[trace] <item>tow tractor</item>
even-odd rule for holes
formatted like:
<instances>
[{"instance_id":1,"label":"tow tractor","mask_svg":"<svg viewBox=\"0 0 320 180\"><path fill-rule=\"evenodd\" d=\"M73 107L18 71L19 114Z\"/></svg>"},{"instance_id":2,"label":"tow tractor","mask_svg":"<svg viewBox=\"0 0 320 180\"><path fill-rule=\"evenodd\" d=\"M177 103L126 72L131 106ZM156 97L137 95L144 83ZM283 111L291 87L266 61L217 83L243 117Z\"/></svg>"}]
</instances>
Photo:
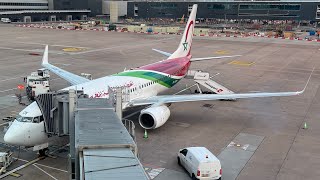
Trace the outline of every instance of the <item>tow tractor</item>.
<instances>
[{"instance_id":1,"label":"tow tractor","mask_svg":"<svg viewBox=\"0 0 320 180\"><path fill-rule=\"evenodd\" d=\"M35 72L33 72L28 76L24 78L24 82L27 84L26 88L26 92L27 96L30 101L34 101L36 96L37 96L40 94L46 93L50 91L49 80L50 77L49 70L44 68L40 68L42 69L39 69Z\"/></svg>"},{"instance_id":2,"label":"tow tractor","mask_svg":"<svg viewBox=\"0 0 320 180\"><path fill-rule=\"evenodd\" d=\"M6 171L7 167L13 162L12 155L14 153L10 152L0 152L0 174L1 174Z\"/></svg>"}]
</instances>

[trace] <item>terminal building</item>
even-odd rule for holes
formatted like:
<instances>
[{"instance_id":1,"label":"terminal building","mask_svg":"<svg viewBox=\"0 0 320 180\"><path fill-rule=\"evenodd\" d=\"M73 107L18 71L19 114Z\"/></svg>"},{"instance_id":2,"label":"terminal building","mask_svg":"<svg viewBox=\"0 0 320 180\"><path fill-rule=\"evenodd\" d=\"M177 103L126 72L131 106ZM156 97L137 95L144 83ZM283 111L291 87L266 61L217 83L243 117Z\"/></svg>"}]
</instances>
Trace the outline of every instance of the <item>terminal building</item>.
<instances>
[{"instance_id":1,"label":"terminal building","mask_svg":"<svg viewBox=\"0 0 320 180\"><path fill-rule=\"evenodd\" d=\"M320 0L213 0L160 0L151 1L141 0L135 0L133 1L129 1L127 5L127 16L133 18L181 18L183 15L186 16L191 12L192 4L198 4L198 9L197 18L206 18L229 19L252 19L275 20L306 20L315 21L320 20Z\"/></svg>"},{"instance_id":2,"label":"terminal building","mask_svg":"<svg viewBox=\"0 0 320 180\"><path fill-rule=\"evenodd\" d=\"M0 0L0 18L10 18L11 21L23 22L44 21L59 21L82 20L86 20L91 11L88 7L86 2L81 5L86 4L83 6L75 6L75 0ZM83 1L89 2L89 0L78 0L79 4Z\"/></svg>"},{"instance_id":3,"label":"terminal building","mask_svg":"<svg viewBox=\"0 0 320 180\"><path fill-rule=\"evenodd\" d=\"M127 17L136 19L157 18L165 18L176 19L184 16L187 17L191 10L193 4L198 4L198 9L197 18L233 19L250 19L273 20L301 20L316 21L320 20L320 0L116 0L112 1L106 0L0 0L0 17L9 18L13 21L29 22L34 21L58 21L85 20L89 17L95 17L99 15L108 16L117 20L117 17Z\"/></svg>"}]
</instances>

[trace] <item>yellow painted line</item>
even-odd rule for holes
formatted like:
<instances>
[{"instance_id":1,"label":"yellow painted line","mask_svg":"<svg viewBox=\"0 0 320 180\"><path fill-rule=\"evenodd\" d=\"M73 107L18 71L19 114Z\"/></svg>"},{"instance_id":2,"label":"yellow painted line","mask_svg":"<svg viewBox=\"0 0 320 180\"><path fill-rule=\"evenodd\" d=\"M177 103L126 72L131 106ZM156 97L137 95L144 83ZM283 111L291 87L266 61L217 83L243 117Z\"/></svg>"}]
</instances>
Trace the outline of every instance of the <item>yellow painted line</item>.
<instances>
[{"instance_id":1,"label":"yellow painted line","mask_svg":"<svg viewBox=\"0 0 320 180\"><path fill-rule=\"evenodd\" d=\"M222 55L230 54L229 53L229 52L225 50L219 50L215 52L215 54Z\"/></svg>"},{"instance_id":2,"label":"yellow painted line","mask_svg":"<svg viewBox=\"0 0 320 180\"><path fill-rule=\"evenodd\" d=\"M1 179L11 174L16 172L17 171L22 169L30 165L35 163L40 160L44 159L44 157L40 157L38 158L28 162L27 163L20 166L10 171L5 173L5 174L0 175L0 179Z\"/></svg>"},{"instance_id":3,"label":"yellow painted line","mask_svg":"<svg viewBox=\"0 0 320 180\"><path fill-rule=\"evenodd\" d=\"M21 174L16 173L12 173L9 175L17 178L21 176ZM5 173L7 171L5 170L2 172Z\"/></svg>"},{"instance_id":4,"label":"yellow painted line","mask_svg":"<svg viewBox=\"0 0 320 180\"><path fill-rule=\"evenodd\" d=\"M229 63L228 64L234 65L249 66L253 65L255 62L240 61L235 60L233 61L232 61Z\"/></svg>"},{"instance_id":5,"label":"yellow painted line","mask_svg":"<svg viewBox=\"0 0 320 180\"><path fill-rule=\"evenodd\" d=\"M77 52L87 50L84 48L70 47L66 48L61 49L65 52Z\"/></svg>"},{"instance_id":6,"label":"yellow painted line","mask_svg":"<svg viewBox=\"0 0 320 180\"><path fill-rule=\"evenodd\" d=\"M17 178L21 176L21 174L15 173L11 173L10 176L17 177Z\"/></svg>"}]
</instances>

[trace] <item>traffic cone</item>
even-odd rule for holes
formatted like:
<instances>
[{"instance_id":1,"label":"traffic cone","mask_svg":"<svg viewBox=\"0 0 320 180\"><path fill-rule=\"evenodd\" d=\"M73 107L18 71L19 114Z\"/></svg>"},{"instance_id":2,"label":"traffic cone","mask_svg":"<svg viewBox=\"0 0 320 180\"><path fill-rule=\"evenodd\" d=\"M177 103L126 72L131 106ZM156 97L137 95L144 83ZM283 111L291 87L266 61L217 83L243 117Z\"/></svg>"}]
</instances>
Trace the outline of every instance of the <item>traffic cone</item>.
<instances>
[{"instance_id":1,"label":"traffic cone","mask_svg":"<svg viewBox=\"0 0 320 180\"><path fill-rule=\"evenodd\" d=\"M306 122L304 122L303 130L304 129L308 129L308 126Z\"/></svg>"},{"instance_id":2,"label":"traffic cone","mask_svg":"<svg viewBox=\"0 0 320 180\"><path fill-rule=\"evenodd\" d=\"M144 134L143 138L147 139L148 137L146 128Z\"/></svg>"}]
</instances>

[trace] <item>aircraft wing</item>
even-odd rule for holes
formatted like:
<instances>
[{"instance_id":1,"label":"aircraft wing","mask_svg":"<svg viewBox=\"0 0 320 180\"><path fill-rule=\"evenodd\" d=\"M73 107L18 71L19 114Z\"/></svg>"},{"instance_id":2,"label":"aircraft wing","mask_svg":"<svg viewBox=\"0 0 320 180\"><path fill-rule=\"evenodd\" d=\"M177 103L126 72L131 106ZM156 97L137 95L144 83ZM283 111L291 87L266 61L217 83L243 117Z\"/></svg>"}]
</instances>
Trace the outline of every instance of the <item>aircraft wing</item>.
<instances>
[{"instance_id":1,"label":"aircraft wing","mask_svg":"<svg viewBox=\"0 0 320 180\"><path fill-rule=\"evenodd\" d=\"M268 97L275 97L292 96L299 95L303 93L305 89L305 87L302 91L290 92L285 92L263 93L253 93L231 94L207 94L185 95L172 95L154 96L149 98L132 100L128 105L128 106L132 106L147 105L151 104L154 106L169 103L187 102L204 101L220 100L229 99L243 99L247 98Z\"/></svg>"},{"instance_id":2,"label":"aircraft wing","mask_svg":"<svg viewBox=\"0 0 320 180\"><path fill-rule=\"evenodd\" d=\"M162 104L171 103L184 102L205 101L221 100L228 99L242 99L249 98L264 97L268 97L289 96L293 96L298 95L303 93L305 91L298 91L296 92L288 92L268 93L254 93L234 94L206 94L186 95L173 95L155 96L145 99L140 99L134 100L129 103L129 106L136 106L152 104Z\"/></svg>"},{"instance_id":3,"label":"aircraft wing","mask_svg":"<svg viewBox=\"0 0 320 180\"><path fill-rule=\"evenodd\" d=\"M238 57L242 55L233 55L231 56L218 56L212 57L196 58L191 58L190 62L191 61L202 61L207 60L218 59L227 58ZM152 49L152 50L157 52L168 57L172 55L171 53L166 52L156 49Z\"/></svg>"},{"instance_id":4,"label":"aircraft wing","mask_svg":"<svg viewBox=\"0 0 320 180\"><path fill-rule=\"evenodd\" d=\"M314 67L309 77L305 86L302 91L282 92L262 92L250 93L228 94L207 94L185 95L167 95L155 96L143 99L137 99L130 101L127 106L133 106L148 105L157 106L162 104L171 103L185 102L206 101L220 100L231 99L243 99L250 98L271 97L276 97L293 96L302 94L305 90L312 76L313 72L315 68Z\"/></svg>"},{"instance_id":5,"label":"aircraft wing","mask_svg":"<svg viewBox=\"0 0 320 180\"><path fill-rule=\"evenodd\" d=\"M50 71L57 75L63 79L67 81L73 85L75 85L83 83L90 81L90 80L83 77L69 72L59 68L55 66L50 64L48 61L48 44L45 49L44 54L42 60L42 66L46 68Z\"/></svg>"}]
</instances>

